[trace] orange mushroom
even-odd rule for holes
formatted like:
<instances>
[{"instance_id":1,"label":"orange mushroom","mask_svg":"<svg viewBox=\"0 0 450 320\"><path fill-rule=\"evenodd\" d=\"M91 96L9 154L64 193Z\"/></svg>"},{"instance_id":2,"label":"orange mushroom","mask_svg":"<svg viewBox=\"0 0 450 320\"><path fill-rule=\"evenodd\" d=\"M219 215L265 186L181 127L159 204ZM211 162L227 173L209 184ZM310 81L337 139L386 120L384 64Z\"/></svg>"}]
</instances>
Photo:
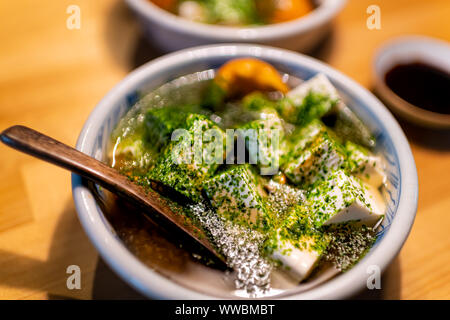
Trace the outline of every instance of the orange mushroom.
<instances>
[{"instance_id":1,"label":"orange mushroom","mask_svg":"<svg viewBox=\"0 0 450 320\"><path fill-rule=\"evenodd\" d=\"M289 90L289 87L285 84L277 70L272 66L264 61L253 58L238 58L230 61L223 65L218 71L216 75L216 83L226 92L228 96L241 96L256 91L279 91L286 94Z\"/></svg>"},{"instance_id":2,"label":"orange mushroom","mask_svg":"<svg viewBox=\"0 0 450 320\"><path fill-rule=\"evenodd\" d=\"M173 11L175 9L176 1L177 0L151 0L154 4L165 10L169 11Z\"/></svg>"},{"instance_id":3,"label":"orange mushroom","mask_svg":"<svg viewBox=\"0 0 450 320\"><path fill-rule=\"evenodd\" d=\"M275 4L273 14L270 20L271 23L279 23L288 21L296 19L301 17L312 11L314 9L311 0L274 0Z\"/></svg>"}]
</instances>

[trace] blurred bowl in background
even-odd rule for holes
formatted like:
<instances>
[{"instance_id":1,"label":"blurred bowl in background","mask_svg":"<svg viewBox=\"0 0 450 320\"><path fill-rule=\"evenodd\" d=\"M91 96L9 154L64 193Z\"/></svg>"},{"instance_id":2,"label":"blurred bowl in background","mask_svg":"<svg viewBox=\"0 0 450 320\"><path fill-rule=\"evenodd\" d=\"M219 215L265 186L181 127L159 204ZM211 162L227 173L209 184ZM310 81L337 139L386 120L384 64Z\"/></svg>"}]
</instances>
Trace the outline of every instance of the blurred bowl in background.
<instances>
[{"instance_id":1,"label":"blurred bowl in background","mask_svg":"<svg viewBox=\"0 0 450 320\"><path fill-rule=\"evenodd\" d=\"M347 0L319 0L316 8L308 14L300 18L288 22L252 27L237 27L213 25L195 22L177 16L162 9L148 0L126 0L126 2L136 15L143 31L148 40L155 44L158 48L164 51L173 51L193 46L218 43L243 43L259 43L304 52L310 50L324 38L330 29L332 20L344 6Z\"/></svg>"},{"instance_id":2,"label":"blurred bowl in background","mask_svg":"<svg viewBox=\"0 0 450 320\"><path fill-rule=\"evenodd\" d=\"M396 66L414 63L418 63L429 66L450 74L450 46L447 42L428 37L420 36L403 36L390 41L379 50L375 57L373 66L374 84L376 93L396 115L417 125L435 129L450 129L450 114L437 113L417 106L410 103L395 93L386 83L386 74ZM450 109L450 102L447 107ZM427 84L423 82L423 87Z\"/></svg>"}]
</instances>

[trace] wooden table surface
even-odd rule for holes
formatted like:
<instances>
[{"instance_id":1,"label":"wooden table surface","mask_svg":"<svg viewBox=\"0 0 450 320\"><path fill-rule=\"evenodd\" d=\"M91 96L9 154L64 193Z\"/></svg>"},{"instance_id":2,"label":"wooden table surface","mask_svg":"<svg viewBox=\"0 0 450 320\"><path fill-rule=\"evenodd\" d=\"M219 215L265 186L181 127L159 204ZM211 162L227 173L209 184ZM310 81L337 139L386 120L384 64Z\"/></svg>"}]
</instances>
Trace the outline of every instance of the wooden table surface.
<instances>
[{"instance_id":1,"label":"wooden table surface","mask_svg":"<svg viewBox=\"0 0 450 320\"><path fill-rule=\"evenodd\" d=\"M136 23L122 1L102 0L41 0L38 4L33 0L0 1L0 131L13 124L24 124L53 136L73 146L85 120L93 108L109 89L133 69L157 55L141 37ZM69 173L0 145L0 299L116 298L139 297L106 267L87 238L77 219L71 194ZM420 186L419 207L412 231L399 256L382 277L382 291L362 293L358 298L415 299L450 299L450 133L431 132L403 125L409 139L417 165ZM340 70L366 87L371 89L371 62L375 51L386 39L403 34L422 34L450 41L450 0L350 0L336 22L332 33L313 55ZM79 265L82 272L81 290L68 290L66 286L66 268L70 265ZM67 8L71 3L81 7L81 28L77 30L66 29ZM366 8L373 3L381 7L381 30L368 30Z\"/></svg>"}]
</instances>

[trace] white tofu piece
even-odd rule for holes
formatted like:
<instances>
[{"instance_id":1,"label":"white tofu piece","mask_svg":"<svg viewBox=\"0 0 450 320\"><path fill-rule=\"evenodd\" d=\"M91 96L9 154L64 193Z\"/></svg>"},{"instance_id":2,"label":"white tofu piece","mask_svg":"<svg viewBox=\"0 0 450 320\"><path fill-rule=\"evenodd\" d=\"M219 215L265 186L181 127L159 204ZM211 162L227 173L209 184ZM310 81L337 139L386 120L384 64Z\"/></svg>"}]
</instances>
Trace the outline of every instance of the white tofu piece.
<instances>
[{"instance_id":1,"label":"white tofu piece","mask_svg":"<svg viewBox=\"0 0 450 320\"><path fill-rule=\"evenodd\" d=\"M267 213L267 207L264 199L266 195L262 186L255 175L252 171L250 165L236 165L220 173L204 183L204 189L210 201L212 206L216 209L217 213L231 221L250 227L259 227Z\"/></svg>"},{"instance_id":2,"label":"white tofu piece","mask_svg":"<svg viewBox=\"0 0 450 320\"><path fill-rule=\"evenodd\" d=\"M386 180L386 176L384 170L384 163L381 158L381 157L373 155L370 151L358 145L352 143L348 141L345 146L348 154L348 162L349 170L356 176L365 182L377 188L384 184Z\"/></svg>"},{"instance_id":3,"label":"white tofu piece","mask_svg":"<svg viewBox=\"0 0 450 320\"><path fill-rule=\"evenodd\" d=\"M271 179L269 182L264 185L265 188L269 193L267 198L271 212L272 217L276 217L276 219L283 219L288 212L293 208L298 205L304 204L306 201L305 191L301 189L292 186L288 184L282 183L277 182Z\"/></svg>"},{"instance_id":4,"label":"white tofu piece","mask_svg":"<svg viewBox=\"0 0 450 320\"><path fill-rule=\"evenodd\" d=\"M285 153L289 153L284 157L290 158L301 153L316 137L323 133L328 131L327 127L318 119L314 119L304 127L298 128L286 138L287 139L282 140L282 149Z\"/></svg>"},{"instance_id":5,"label":"white tofu piece","mask_svg":"<svg viewBox=\"0 0 450 320\"><path fill-rule=\"evenodd\" d=\"M301 105L307 95L310 91L327 96L328 96L333 103L329 103L328 108L322 111L322 116L329 112L338 115L334 129L339 136L345 138L345 140L351 140L369 147L375 146L375 142L370 131L366 126L350 108L344 103L335 87L331 83L326 76L322 74L319 74L314 77L302 83L287 94L288 96L295 106ZM295 108L290 108L286 107L286 110L283 110L283 116L288 117L295 113Z\"/></svg>"},{"instance_id":6,"label":"white tofu piece","mask_svg":"<svg viewBox=\"0 0 450 320\"><path fill-rule=\"evenodd\" d=\"M337 92L325 75L320 74L307 81L306 81L287 93L287 100L279 106L278 110L281 115L287 122L303 126L312 120L320 118L327 114L339 103L340 99Z\"/></svg>"},{"instance_id":7,"label":"white tofu piece","mask_svg":"<svg viewBox=\"0 0 450 320\"><path fill-rule=\"evenodd\" d=\"M372 186L377 187L377 188L385 184L386 180L386 175L384 171L384 164L381 158L377 156L371 155L367 157L367 164L363 168L362 172L358 172L354 173L357 177L364 181Z\"/></svg>"},{"instance_id":8,"label":"white tofu piece","mask_svg":"<svg viewBox=\"0 0 450 320\"><path fill-rule=\"evenodd\" d=\"M236 131L238 138L245 142L246 147L249 153L250 163L258 165L261 171L261 175L275 175L279 170L279 164L282 153L281 142L284 137L283 121L275 114L268 114L264 114L264 118L252 121L243 126ZM251 136L246 135L250 132L253 132L255 140L251 142ZM248 136L250 139L246 139Z\"/></svg>"},{"instance_id":9,"label":"white tofu piece","mask_svg":"<svg viewBox=\"0 0 450 320\"><path fill-rule=\"evenodd\" d=\"M269 192L270 193L282 193L284 197L288 198L292 198L293 203L291 205L304 203L306 200L305 191L301 189L292 186L288 184L280 183L272 179L265 185L265 187Z\"/></svg>"},{"instance_id":10,"label":"white tofu piece","mask_svg":"<svg viewBox=\"0 0 450 320\"><path fill-rule=\"evenodd\" d=\"M356 221L372 227L385 213L385 205L378 192L375 188L369 186L357 178L348 175L342 170L338 170L331 175L324 181L318 184L308 195L308 200L309 208L311 208L315 225L319 226L352 221Z\"/></svg>"},{"instance_id":11,"label":"white tofu piece","mask_svg":"<svg viewBox=\"0 0 450 320\"><path fill-rule=\"evenodd\" d=\"M337 91L328 79L324 74L318 74L310 79L302 83L287 93L287 97L291 98L294 104L298 105L301 104L306 95L311 91L325 95L328 95L331 99L336 100L340 99L339 95Z\"/></svg>"},{"instance_id":12,"label":"white tofu piece","mask_svg":"<svg viewBox=\"0 0 450 320\"><path fill-rule=\"evenodd\" d=\"M282 225L277 229L275 238L276 244L271 256L275 260L280 262L282 266L288 273L292 277L299 282L305 279L310 274L325 251L330 241L329 237L325 234L316 230L312 222L310 213L307 207L299 205L291 210L288 217L284 221ZM273 237L270 242L273 246Z\"/></svg>"},{"instance_id":13,"label":"white tofu piece","mask_svg":"<svg viewBox=\"0 0 450 320\"><path fill-rule=\"evenodd\" d=\"M306 278L311 272L313 270L322 253L316 250L307 248L302 250L297 248L289 241L282 241L284 242L279 244L279 248L275 250L272 254L272 258L281 262L282 265L285 270L288 271L289 275L297 281L300 282ZM303 241L308 242L305 238Z\"/></svg>"},{"instance_id":14,"label":"white tofu piece","mask_svg":"<svg viewBox=\"0 0 450 320\"><path fill-rule=\"evenodd\" d=\"M338 169L345 162L345 156L344 151L340 145L325 132L323 132L316 137L311 145L304 150L299 156L288 162L284 165L283 171L292 182L299 185L310 185L317 181L326 179L331 172Z\"/></svg>"}]
</instances>

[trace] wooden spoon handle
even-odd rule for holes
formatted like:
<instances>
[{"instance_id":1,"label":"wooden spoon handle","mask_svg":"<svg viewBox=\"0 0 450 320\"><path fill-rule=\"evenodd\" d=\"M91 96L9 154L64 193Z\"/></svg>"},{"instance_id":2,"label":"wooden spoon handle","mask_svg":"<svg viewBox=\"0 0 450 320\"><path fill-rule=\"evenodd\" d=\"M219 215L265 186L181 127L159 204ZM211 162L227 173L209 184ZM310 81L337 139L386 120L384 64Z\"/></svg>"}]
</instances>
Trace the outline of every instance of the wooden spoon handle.
<instances>
[{"instance_id":1,"label":"wooden spoon handle","mask_svg":"<svg viewBox=\"0 0 450 320\"><path fill-rule=\"evenodd\" d=\"M34 130L24 126L17 125L9 128L2 132L0 137L2 142L18 150L38 158L69 170L97 183L114 192L127 190L135 192L133 185L130 190L130 184L127 178L115 170L103 163L73 148Z\"/></svg>"},{"instance_id":2,"label":"wooden spoon handle","mask_svg":"<svg viewBox=\"0 0 450 320\"><path fill-rule=\"evenodd\" d=\"M130 200L136 204L146 207L150 206L164 217L176 225L220 258L223 259L221 255L217 253L202 230L194 225L190 220L183 215L174 213L166 200L157 193L151 190L147 190L132 182L128 178L109 166L73 148L25 126L16 125L9 128L2 132L0 136L0 140L4 143L18 150L76 173L102 186L112 192L120 195Z\"/></svg>"}]
</instances>

